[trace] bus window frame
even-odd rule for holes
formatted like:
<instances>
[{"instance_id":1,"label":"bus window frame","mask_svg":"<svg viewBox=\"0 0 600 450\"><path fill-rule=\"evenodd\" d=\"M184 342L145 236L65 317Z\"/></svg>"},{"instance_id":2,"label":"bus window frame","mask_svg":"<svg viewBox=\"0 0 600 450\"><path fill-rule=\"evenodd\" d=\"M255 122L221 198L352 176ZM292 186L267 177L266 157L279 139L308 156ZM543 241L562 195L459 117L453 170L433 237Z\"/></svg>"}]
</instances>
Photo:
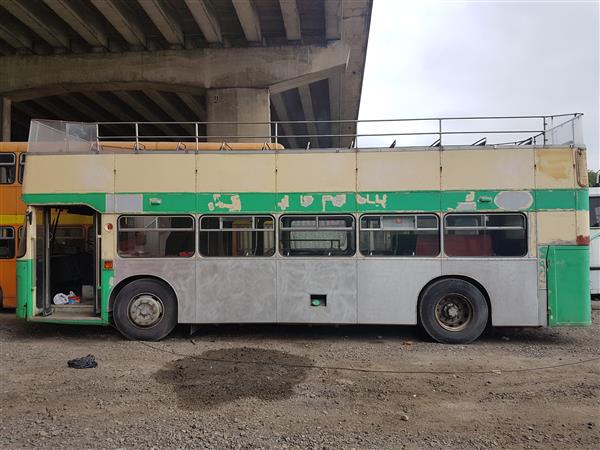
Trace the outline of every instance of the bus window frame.
<instances>
[{"instance_id":1,"label":"bus window frame","mask_svg":"<svg viewBox=\"0 0 600 450\"><path fill-rule=\"evenodd\" d=\"M8 247L12 249L12 253L8 256L0 256L0 260L11 260L16 258L17 251L16 246L16 238L15 227L8 225L0 225L0 231L4 229L10 230L12 233L12 237L4 237L0 232L0 240L5 241L12 241L12 246Z\"/></svg>"},{"instance_id":2,"label":"bus window frame","mask_svg":"<svg viewBox=\"0 0 600 450\"><path fill-rule=\"evenodd\" d=\"M18 167L17 182L22 185L23 184L24 176L26 153L23 152L19 154L18 163L17 165Z\"/></svg>"},{"instance_id":3,"label":"bus window frame","mask_svg":"<svg viewBox=\"0 0 600 450\"><path fill-rule=\"evenodd\" d=\"M197 252L200 257L209 259L228 258L272 258L277 255L278 237L277 220L272 214L237 214L233 215L223 214L203 214L198 217L197 222L198 227L196 235L197 239ZM200 249L201 239L199 234L203 232L261 232L264 234L271 231L273 240L273 253L266 255L255 255L251 254L241 255L228 255L216 256L203 254ZM223 218L232 219L252 219L252 226L248 228L228 229L223 227ZM219 218L219 228L202 228L202 221L206 218ZM268 218L272 220L273 228L256 228L256 218Z\"/></svg>"},{"instance_id":4,"label":"bus window frame","mask_svg":"<svg viewBox=\"0 0 600 450\"><path fill-rule=\"evenodd\" d=\"M119 258L128 259L137 259L135 260L148 259L152 260L161 259L186 259L194 258L197 253L196 224L195 217L190 214L122 214L117 217L117 228L116 253ZM193 250L190 255L178 256L171 255L159 256L155 256L128 254L124 254L119 247L119 233L123 232L127 233L146 232L152 232L159 233L162 231L179 232L190 231L193 233L194 243ZM150 217L155 218L156 227L152 228L126 228L124 232L121 228L121 219L128 217ZM179 218L184 217L190 218L192 222L192 228L158 228L159 218L161 217Z\"/></svg>"},{"instance_id":5,"label":"bus window frame","mask_svg":"<svg viewBox=\"0 0 600 450\"><path fill-rule=\"evenodd\" d=\"M516 259L529 257L530 253L529 236L529 228L528 215L522 212L452 212L444 214L443 218L442 233L442 253L445 258L489 258L494 259L505 258ZM453 255L448 255L446 251L446 246L447 230L462 230L466 231L493 230L524 230L525 253L521 255L466 255L461 256ZM486 216L519 216L523 218L523 227L509 226L504 227L500 226L487 226ZM473 226L447 227L447 218L456 216L484 216L483 225L479 226Z\"/></svg>"},{"instance_id":6,"label":"bus window frame","mask_svg":"<svg viewBox=\"0 0 600 450\"><path fill-rule=\"evenodd\" d=\"M355 258L358 252L357 246L358 242L357 223L357 217L353 214L330 214L281 214L278 219L279 225L277 239L278 252L279 256L286 258ZM317 254L295 255L284 252L282 245L282 237L284 232L299 231L320 231L342 231L349 232L350 236L347 240L347 245L351 245L352 253L348 254ZM327 226L319 227L320 220L325 220L328 218L350 218L352 221L352 227L329 227ZM308 220L314 219L315 223L315 227L285 227L283 224L283 219L290 218L300 219L304 218Z\"/></svg>"},{"instance_id":7,"label":"bus window frame","mask_svg":"<svg viewBox=\"0 0 600 450\"><path fill-rule=\"evenodd\" d=\"M358 241L357 249L360 256L368 258L407 258L411 259L416 258L438 258L442 253L442 222L439 215L435 213L388 213L384 214L370 213L363 214L359 216L357 235ZM380 231L437 231L437 236L438 252L434 255L375 255L362 252L360 247L361 233L370 233ZM383 217L414 217L414 226L411 228L403 228L385 227ZM437 228L418 228L418 217L435 217ZM380 221L378 228L362 228L362 224L363 218L369 218L371 217L378 217Z\"/></svg>"},{"instance_id":8,"label":"bus window frame","mask_svg":"<svg viewBox=\"0 0 600 450\"><path fill-rule=\"evenodd\" d=\"M17 162L16 153L14 152L8 152L4 153L0 153L0 156L7 155L12 155L13 159L12 163L4 162L0 161L0 166L12 167L14 170L14 179L11 181L4 182L0 180L0 185L11 185L16 183L14 182L17 182L18 175L17 174Z\"/></svg>"},{"instance_id":9,"label":"bus window frame","mask_svg":"<svg viewBox=\"0 0 600 450\"><path fill-rule=\"evenodd\" d=\"M16 257L17 259L22 258L26 255L27 251L27 223L18 227L17 234L17 246ZM21 233L23 233L22 235L21 237Z\"/></svg>"},{"instance_id":10,"label":"bus window frame","mask_svg":"<svg viewBox=\"0 0 600 450\"><path fill-rule=\"evenodd\" d=\"M589 195L589 201L590 205L589 208L589 212L590 228L594 230L600 229L600 200L600 195ZM592 222L592 218L593 214L597 220L596 222ZM596 216L596 210L599 211Z\"/></svg>"}]
</instances>

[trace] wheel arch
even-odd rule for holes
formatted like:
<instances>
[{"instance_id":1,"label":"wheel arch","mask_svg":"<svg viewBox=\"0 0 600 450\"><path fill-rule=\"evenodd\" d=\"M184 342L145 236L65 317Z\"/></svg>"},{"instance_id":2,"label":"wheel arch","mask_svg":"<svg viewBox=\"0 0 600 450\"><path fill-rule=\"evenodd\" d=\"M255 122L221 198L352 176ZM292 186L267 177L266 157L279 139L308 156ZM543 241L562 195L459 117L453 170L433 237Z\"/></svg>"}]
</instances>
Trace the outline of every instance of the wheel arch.
<instances>
[{"instance_id":1,"label":"wheel arch","mask_svg":"<svg viewBox=\"0 0 600 450\"><path fill-rule=\"evenodd\" d=\"M485 299L488 307L488 316L487 320L488 326L492 323L492 307L491 300L489 294L483 285L475 279L468 276L462 275L444 275L432 279L424 286L419 293L417 302L416 306L416 310L417 322L420 323L419 310L420 304L427 290L435 283L439 281L451 279L457 279L462 280L471 284L477 288L481 292Z\"/></svg>"},{"instance_id":2,"label":"wheel arch","mask_svg":"<svg viewBox=\"0 0 600 450\"><path fill-rule=\"evenodd\" d=\"M108 310L112 312L113 308L114 302L119 293L125 286L134 281L142 279L154 280L159 282L166 286L170 290L177 305L177 309L179 309L179 301L175 290L169 282L162 278L157 276L149 275L134 275L126 278L120 281L113 287L110 295L109 300Z\"/></svg>"}]
</instances>

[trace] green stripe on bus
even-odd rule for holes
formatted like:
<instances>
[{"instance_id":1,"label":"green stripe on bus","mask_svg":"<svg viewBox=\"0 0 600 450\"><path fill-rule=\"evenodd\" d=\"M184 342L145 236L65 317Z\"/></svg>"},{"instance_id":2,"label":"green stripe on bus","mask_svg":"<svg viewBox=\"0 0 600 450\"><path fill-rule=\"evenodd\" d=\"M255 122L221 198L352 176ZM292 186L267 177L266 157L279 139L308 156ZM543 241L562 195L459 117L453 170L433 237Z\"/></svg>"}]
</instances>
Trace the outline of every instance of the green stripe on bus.
<instances>
[{"instance_id":1,"label":"green stripe on bus","mask_svg":"<svg viewBox=\"0 0 600 450\"><path fill-rule=\"evenodd\" d=\"M409 191L387 192L339 192L271 193L267 192L221 193L164 193L159 192L131 193L123 193L123 195L140 195L142 211L131 210L117 212L226 214L253 213L316 213L388 212L402 211L419 212L520 210L525 211L548 210L574 210L587 211L589 207L588 189L544 189L531 191L478 190L470 191ZM72 194L53 193L51 194L23 194L23 200L28 204L85 204L102 213L107 212L106 203L106 194L96 193ZM508 192L523 193L519 201L526 201L514 209L501 208L500 193L504 197Z\"/></svg>"},{"instance_id":2,"label":"green stripe on bus","mask_svg":"<svg viewBox=\"0 0 600 450\"><path fill-rule=\"evenodd\" d=\"M577 191L573 190L537 190L535 193L535 208L538 210L561 209L575 209L576 201Z\"/></svg>"},{"instance_id":3,"label":"green stripe on bus","mask_svg":"<svg viewBox=\"0 0 600 450\"><path fill-rule=\"evenodd\" d=\"M105 212L106 206L106 193L46 193L42 194L23 194L22 197L23 202L27 204L71 204L76 205L85 204L100 212Z\"/></svg>"}]
</instances>

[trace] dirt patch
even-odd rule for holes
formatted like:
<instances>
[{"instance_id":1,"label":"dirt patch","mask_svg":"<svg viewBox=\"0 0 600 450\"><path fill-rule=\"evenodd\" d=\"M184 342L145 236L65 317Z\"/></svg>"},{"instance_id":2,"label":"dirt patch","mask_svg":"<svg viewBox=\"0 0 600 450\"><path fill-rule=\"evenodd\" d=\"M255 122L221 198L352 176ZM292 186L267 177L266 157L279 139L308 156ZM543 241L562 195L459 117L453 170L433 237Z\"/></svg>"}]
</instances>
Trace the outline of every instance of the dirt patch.
<instances>
[{"instance_id":1,"label":"dirt patch","mask_svg":"<svg viewBox=\"0 0 600 450\"><path fill-rule=\"evenodd\" d=\"M171 385L177 395L180 406L189 409L201 409L219 404L232 402L244 398L254 397L259 399L272 401L290 398L294 393L293 388L306 378L308 368L312 365L312 361L307 358L276 350L244 347L206 351L198 356L183 358L167 363L165 367L156 373L155 379L161 383Z\"/></svg>"}]
</instances>

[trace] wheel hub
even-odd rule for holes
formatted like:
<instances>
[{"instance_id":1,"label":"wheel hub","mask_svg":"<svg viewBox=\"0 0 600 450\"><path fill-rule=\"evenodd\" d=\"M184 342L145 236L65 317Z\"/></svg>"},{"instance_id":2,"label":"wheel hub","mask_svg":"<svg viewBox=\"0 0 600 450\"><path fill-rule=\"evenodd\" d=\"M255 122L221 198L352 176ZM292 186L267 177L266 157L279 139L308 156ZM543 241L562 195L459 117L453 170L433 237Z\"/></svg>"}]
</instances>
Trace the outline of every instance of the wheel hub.
<instances>
[{"instance_id":1,"label":"wheel hub","mask_svg":"<svg viewBox=\"0 0 600 450\"><path fill-rule=\"evenodd\" d=\"M154 325L162 319L163 311L163 305L161 299L151 294L140 294L131 301L129 308L129 317L134 324L141 327L149 327Z\"/></svg>"},{"instance_id":2,"label":"wheel hub","mask_svg":"<svg viewBox=\"0 0 600 450\"><path fill-rule=\"evenodd\" d=\"M460 331L467 327L473 317L473 308L468 298L460 294L448 294L440 299L437 304L435 310L435 316L439 325L445 329L451 331Z\"/></svg>"}]
</instances>

